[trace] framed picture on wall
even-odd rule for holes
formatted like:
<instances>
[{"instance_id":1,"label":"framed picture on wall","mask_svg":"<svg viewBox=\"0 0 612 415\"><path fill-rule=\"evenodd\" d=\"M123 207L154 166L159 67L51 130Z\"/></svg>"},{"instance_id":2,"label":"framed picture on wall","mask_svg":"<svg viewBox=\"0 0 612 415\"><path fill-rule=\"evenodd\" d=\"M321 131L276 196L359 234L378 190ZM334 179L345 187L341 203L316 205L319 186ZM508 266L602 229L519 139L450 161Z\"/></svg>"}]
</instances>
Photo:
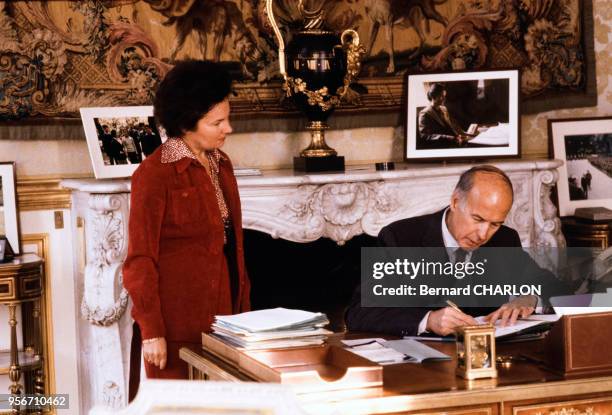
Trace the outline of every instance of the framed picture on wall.
<instances>
[{"instance_id":1,"label":"framed picture on wall","mask_svg":"<svg viewBox=\"0 0 612 415\"><path fill-rule=\"evenodd\" d=\"M16 190L15 167L14 162L0 162L0 235L4 235L10 246L15 254L20 254L19 225L16 198ZM8 252L8 247L4 246L3 252Z\"/></svg>"},{"instance_id":2,"label":"framed picture on wall","mask_svg":"<svg viewBox=\"0 0 612 415\"><path fill-rule=\"evenodd\" d=\"M107 107L81 108L80 112L95 176L97 178L106 178L129 177L135 171L139 164L167 139L165 131L155 123L152 106L134 106L130 107Z\"/></svg>"},{"instance_id":3,"label":"framed picture on wall","mask_svg":"<svg viewBox=\"0 0 612 415\"><path fill-rule=\"evenodd\" d=\"M405 159L411 161L422 161L457 159L516 157L520 156L520 140L519 95L520 77L518 69L503 70L418 74L407 74L407 98L405 120Z\"/></svg>"},{"instance_id":4,"label":"framed picture on wall","mask_svg":"<svg viewBox=\"0 0 612 415\"><path fill-rule=\"evenodd\" d=\"M548 120L549 141L552 145L554 158L564 160L564 165L559 168L558 192L559 212L560 216L573 215L576 208L583 207L604 207L612 209L612 117L596 117L592 118L554 119Z\"/></svg>"}]
</instances>

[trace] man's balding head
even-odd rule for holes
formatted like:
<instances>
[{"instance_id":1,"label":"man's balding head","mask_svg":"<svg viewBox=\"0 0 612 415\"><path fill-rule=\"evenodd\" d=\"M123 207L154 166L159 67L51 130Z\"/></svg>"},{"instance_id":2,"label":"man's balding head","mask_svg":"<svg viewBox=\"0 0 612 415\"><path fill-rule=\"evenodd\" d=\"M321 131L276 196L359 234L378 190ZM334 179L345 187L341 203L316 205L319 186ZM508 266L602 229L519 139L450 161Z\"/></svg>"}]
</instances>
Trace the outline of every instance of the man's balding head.
<instances>
[{"instance_id":1,"label":"man's balding head","mask_svg":"<svg viewBox=\"0 0 612 415\"><path fill-rule=\"evenodd\" d=\"M513 197L513 186L508 176L500 169L491 165L478 165L466 171L461 175L455 188L455 192L459 192L463 195L467 195L474 186L477 180L496 180L495 186L505 187L509 192L511 197Z\"/></svg>"},{"instance_id":2,"label":"man's balding head","mask_svg":"<svg viewBox=\"0 0 612 415\"><path fill-rule=\"evenodd\" d=\"M503 223L512 206L513 198L513 191L511 182L506 174L498 168L488 165L474 167L462 174L451 198L450 211L447 215L447 225L451 233L463 249L473 250L485 244L490 239Z\"/></svg>"}]
</instances>

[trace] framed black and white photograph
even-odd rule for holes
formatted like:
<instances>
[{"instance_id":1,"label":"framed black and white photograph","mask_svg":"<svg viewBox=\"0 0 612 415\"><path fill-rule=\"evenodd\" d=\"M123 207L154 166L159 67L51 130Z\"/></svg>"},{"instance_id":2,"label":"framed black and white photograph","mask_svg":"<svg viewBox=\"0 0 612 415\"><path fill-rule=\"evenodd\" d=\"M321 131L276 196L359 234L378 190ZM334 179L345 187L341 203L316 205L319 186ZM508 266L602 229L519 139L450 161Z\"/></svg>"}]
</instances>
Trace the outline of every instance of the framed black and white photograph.
<instances>
[{"instance_id":1,"label":"framed black and white photograph","mask_svg":"<svg viewBox=\"0 0 612 415\"><path fill-rule=\"evenodd\" d=\"M0 235L5 235L14 253L19 255L20 251L19 226L16 197L15 162L0 162ZM6 247L2 250L5 251Z\"/></svg>"},{"instance_id":2,"label":"framed black and white photograph","mask_svg":"<svg viewBox=\"0 0 612 415\"><path fill-rule=\"evenodd\" d=\"M576 208L583 207L604 207L612 209L612 117L597 117L593 118L552 119L548 121L549 138L552 145L554 158L564 160L564 165L559 168L558 193L559 210L560 216L573 215Z\"/></svg>"},{"instance_id":3,"label":"framed black and white photograph","mask_svg":"<svg viewBox=\"0 0 612 415\"><path fill-rule=\"evenodd\" d=\"M407 74L407 89L405 155L405 160L435 160L513 157L520 156L519 94L520 78L518 69L504 70L418 74Z\"/></svg>"},{"instance_id":4,"label":"framed black and white photograph","mask_svg":"<svg viewBox=\"0 0 612 415\"><path fill-rule=\"evenodd\" d=\"M135 171L139 164L167 139L166 135L162 128L157 126L154 119L152 106L135 106L131 107L111 107L81 108L80 111L94 172L96 178L106 178L129 177Z\"/></svg>"}]
</instances>

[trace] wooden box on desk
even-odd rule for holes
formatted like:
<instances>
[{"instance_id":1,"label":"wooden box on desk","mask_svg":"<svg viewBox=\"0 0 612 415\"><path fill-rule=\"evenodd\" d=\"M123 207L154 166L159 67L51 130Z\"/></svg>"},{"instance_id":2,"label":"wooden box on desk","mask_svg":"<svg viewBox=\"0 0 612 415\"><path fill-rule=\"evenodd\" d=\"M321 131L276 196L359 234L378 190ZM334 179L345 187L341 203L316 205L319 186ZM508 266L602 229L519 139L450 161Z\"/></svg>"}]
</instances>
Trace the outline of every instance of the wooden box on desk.
<instances>
[{"instance_id":1,"label":"wooden box on desk","mask_svg":"<svg viewBox=\"0 0 612 415\"><path fill-rule=\"evenodd\" d=\"M572 315L565 315L553 326L547 338L546 347L548 366L555 371L567 376L578 375L591 375L612 373L612 312L595 313Z\"/></svg>"},{"instance_id":2,"label":"wooden box on desk","mask_svg":"<svg viewBox=\"0 0 612 415\"><path fill-rule=\"evenodd\" d=\"M229 345L214 335L203 333L202 337L203 347L206 351L238 367L240 371L259 381L280 383L290 385L296 393L302 393L382 386L383 380L382 366L338 346L326 344L324 345L281 349L247 350Z\"/></svg>"},{"instance_id":3,"label":"wooden box on desk","mask_svg":"<svg viewBox=\"0 0 612 415\"><path fill-rule=\"evenodd\" d=\"M362 388L382 385L382 367L341 347L332 345L322 345L306 348L252 351L247 351L241 356L240 363L241 369L262 381L291 385L294 390L298 393Z\"/></svg>"}]
</instances>

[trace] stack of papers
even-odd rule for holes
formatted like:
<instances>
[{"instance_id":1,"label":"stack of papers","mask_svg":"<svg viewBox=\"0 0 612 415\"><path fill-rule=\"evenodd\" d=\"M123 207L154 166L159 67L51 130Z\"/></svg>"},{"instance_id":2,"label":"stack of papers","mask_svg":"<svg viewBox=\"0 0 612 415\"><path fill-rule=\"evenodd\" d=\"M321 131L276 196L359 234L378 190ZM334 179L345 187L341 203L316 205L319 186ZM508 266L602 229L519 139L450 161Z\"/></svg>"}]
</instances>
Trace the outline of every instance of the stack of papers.
<instances>
[{"instance_id":1,"label":"stack of papers","mask_svg":"<svg viewBox=\"0 0 612 415\"><path fill-rule=\"evenodd\" d=\"M235 315L215 316L215 321L212 326L213 333L231 345L248 350L255 350L309 346L323 344L325 340L332 332L323 328L329 321L325 314L306 311L280 308L247 312Z\"/></svg>"}]
</instances>

